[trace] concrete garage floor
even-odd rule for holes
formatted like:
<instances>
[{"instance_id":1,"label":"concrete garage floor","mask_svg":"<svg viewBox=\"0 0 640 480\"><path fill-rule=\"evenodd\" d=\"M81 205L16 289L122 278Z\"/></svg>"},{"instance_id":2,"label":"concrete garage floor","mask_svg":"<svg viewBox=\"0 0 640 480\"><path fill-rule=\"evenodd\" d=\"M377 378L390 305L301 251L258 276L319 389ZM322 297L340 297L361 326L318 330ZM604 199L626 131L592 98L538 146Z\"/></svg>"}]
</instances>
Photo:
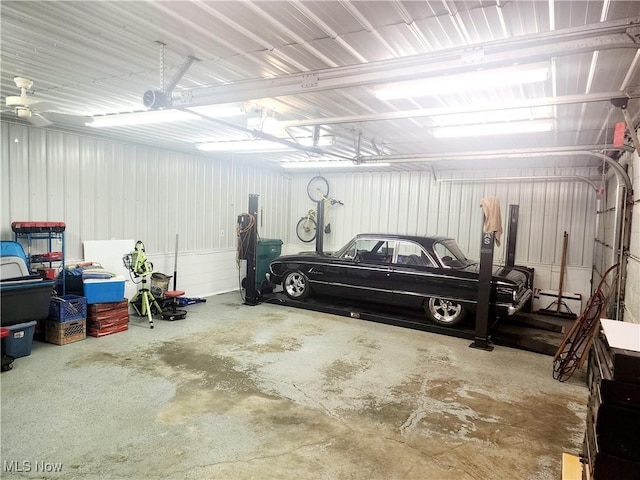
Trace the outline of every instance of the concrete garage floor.
<instances>
[{"instance_id":1,"label":"concrete garage floor","mask_svg":"<svg viewBox=\"0 0 640 480\"><path fill-rule=\"evenodd\" d=\"M582 371L564 384L551 379L552 357L503 347L487 352L470 348L467 340L275 305L244 306L238 292L209 297L206 303L189 306L186 320L172 322L157 320L155 330L150 330L145 319L132 316L129 331L61 346L35 342L30 356L16 359L13 370L1 374L2 478L159 479L418 479L423 480L560 479L562 452L579 454L584 433L587 392Z\"/></svg>"}]
</instances>

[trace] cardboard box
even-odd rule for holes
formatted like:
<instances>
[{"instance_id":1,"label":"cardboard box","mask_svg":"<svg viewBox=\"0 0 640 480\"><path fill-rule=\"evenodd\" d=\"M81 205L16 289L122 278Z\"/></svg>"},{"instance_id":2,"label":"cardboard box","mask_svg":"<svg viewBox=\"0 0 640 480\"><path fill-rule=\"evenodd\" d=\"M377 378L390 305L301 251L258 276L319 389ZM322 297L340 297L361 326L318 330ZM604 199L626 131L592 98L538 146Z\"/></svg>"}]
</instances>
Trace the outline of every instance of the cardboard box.
<instances>
[{"instance_id":1,"label":"cardboard box","mask_svg":"<svg viewBox=\"0 0 640 480\"><path fill-rule=\"evenodd\" d=\"M119 302L113 302L93 304L89 306L89 311L87 321L87 333L89 336L98 337L124 331L128 329L129 316L128 309L128 301L126 298Z\"/></svg>"}]
</instances>

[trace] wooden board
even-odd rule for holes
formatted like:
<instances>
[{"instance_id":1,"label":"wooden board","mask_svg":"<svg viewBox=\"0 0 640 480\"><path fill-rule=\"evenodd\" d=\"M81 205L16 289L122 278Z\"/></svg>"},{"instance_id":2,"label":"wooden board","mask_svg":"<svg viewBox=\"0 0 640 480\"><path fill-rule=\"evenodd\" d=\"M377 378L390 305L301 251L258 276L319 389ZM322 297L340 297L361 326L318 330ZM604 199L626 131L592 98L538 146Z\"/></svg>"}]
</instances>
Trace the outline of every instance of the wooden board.
<instances>
[{"instance_id":1,"label":"wooden board","mask_svg":"<svg viewBox=\"0 0 640 480\"><path fill-rule=\"evenodd\" d=\"M582 480L583 465L580 461L580 459L578 456L566 453L562 453L562 480Z\"/></svg>"},{"instance_id":2,"label":"wooden board","mask_svg":"<svg viewBox=\"0 0 640 480\"><path fill-rule=\"evenodd\" d=\"M609 345L610 347L619 349L628 350L636 352L640 352L640 325L628 322L624 322L601 318L601 323Z\"/></svg>"}]
</instances>

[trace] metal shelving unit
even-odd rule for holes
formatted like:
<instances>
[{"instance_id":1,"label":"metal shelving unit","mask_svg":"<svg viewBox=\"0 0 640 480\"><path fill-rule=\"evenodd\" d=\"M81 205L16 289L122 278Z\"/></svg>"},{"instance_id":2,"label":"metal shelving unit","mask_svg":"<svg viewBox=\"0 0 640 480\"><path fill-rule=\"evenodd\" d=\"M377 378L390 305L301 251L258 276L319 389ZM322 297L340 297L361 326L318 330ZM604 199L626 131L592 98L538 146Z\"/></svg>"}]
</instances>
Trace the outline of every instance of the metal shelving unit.
<instances>
[{"instance_id":1,"label":"metal shelving unit","mask_svg":"<svg viewBox=\"0 0 640 480\"><path fill-rule=\"evenodd\" d=\"M65 227L64 223L58 222L12 222L12 229L14 232L14 238L16 242L22 241L26 243L27 265L28 270L31 272L34 264L48 265L49 268L54 268L54 264L60 264L59 275L61 290L60 294L66 295L66 281L64 273L65 269ZM37 249L38 253L33 252L35 241L46 240L46 249ZM54 240L59 240L61 247L60 251L54 249ZM51 255L59 252L62 255Z\"/></svg>"}]
</instances>

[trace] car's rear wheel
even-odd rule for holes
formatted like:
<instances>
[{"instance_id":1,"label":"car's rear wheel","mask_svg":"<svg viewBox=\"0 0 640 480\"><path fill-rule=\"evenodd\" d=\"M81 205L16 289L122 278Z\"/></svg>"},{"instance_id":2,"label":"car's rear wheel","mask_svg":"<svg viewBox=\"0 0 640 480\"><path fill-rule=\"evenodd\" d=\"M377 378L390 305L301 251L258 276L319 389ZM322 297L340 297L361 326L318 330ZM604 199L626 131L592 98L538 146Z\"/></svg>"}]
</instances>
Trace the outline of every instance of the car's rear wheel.
<instances>
[{"instance_id":1,"label":"car's rear wheel","mask_svg":"<svg viewBox=\"0 0 640 480\"><path fill-rule=\"evenodd\" d=\"M424 301L424 310L428 317L434 322L440 325L447 326L453 326L458 324L466 317L466 309L461 304L448 300L437 297L431 297Z\"/></svg>"},{"instance_id":2,"label":"car's rear wheel","mask_svg":"<svg viewBox=\"0 0 640 480\"><path fill-rule=\"evenodd\" d=\"M306 298L311 294L311 290L308 278L301 272L297 270L293 271L290 271L285 274L282 286L286 295L290 298L296 300L300 300Z\"/></svg>"}]
</instances>

